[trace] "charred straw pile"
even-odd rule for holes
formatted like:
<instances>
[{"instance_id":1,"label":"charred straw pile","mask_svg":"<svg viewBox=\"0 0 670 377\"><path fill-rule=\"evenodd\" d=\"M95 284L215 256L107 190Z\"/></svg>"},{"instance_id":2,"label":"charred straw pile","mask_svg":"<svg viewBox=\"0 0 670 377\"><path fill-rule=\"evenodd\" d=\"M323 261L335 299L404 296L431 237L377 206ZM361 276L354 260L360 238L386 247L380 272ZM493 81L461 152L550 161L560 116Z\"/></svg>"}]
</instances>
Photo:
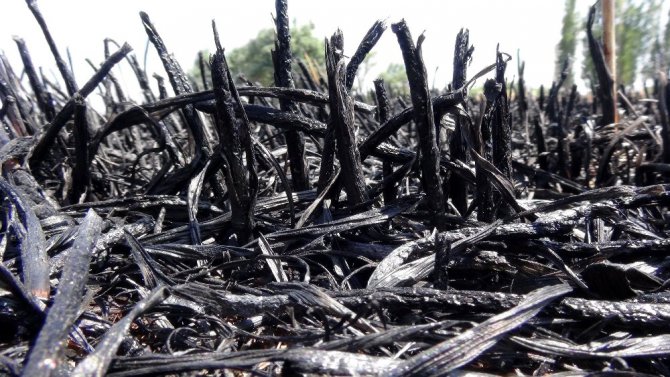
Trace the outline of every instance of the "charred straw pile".
<instances>
[{"instance_id":1,"label":"charred straw pile","mask_svg":"<svg viewBox=\"0 0 670 377\"><path fill-rule=\"evenodd\" d=\"M422 58L422 36L416 42L403 20L391 26L403 55L411 99L391 98L379 79L368 98L351 93L357 67L386 30L384 22L375 23L350 59L342 57L343 37L338 31L326 42L326 70L321 78L308 70L293 70L286 0L276 1L275 87L259 87L233 79L214 26L216 51L210 59L211 81L199 82L206 89L196 92L146 13L140 16L150 41L161 57L174 96L169 96L159 76L160 94L155 94L127 44L117 48L82 87L78 85L60 55L34 0L27 2L48 40L65 85L61 87L39 75L23 41L16 39L24 65L14 71L3 57L0 65L2 226L0 276L0 373L25 376L84 375L443 375L452 372L588 375L670 374L670 296L668 292L670 148L665 80L658 80L656 100L628 99L621 93L622 120L611 123L601 109L613 105L604 94L591 102L558 82L536 99L525 91L521 64L516 85L507 82L509 56L499 51L489 69L472 76L466 70L473 50L465 30L456 37L453 81L447 92L430 91ZM112 70L121 63L132 67L145 97L139 103L128 100ZM92 110L86 99L95 90L103 94L105 113ZM479 99L467 94L474 80L489 75ZM598 64L599 45L594 40L592 53Z\"/></svg>"}]
</instances>

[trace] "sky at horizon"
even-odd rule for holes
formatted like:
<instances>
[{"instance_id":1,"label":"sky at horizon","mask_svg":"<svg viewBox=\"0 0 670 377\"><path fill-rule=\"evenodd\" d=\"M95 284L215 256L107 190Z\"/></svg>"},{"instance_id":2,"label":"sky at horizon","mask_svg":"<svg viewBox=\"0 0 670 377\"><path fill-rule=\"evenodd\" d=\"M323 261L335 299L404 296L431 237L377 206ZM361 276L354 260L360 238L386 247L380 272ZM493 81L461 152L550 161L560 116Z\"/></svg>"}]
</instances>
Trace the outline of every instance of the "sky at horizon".
<instances>
[{"instance_id":1,"label":"sky at horizon","mask_svg":"<svg viewBox=\"0 0 670 377\"><path fill-rule=\"evenodd\" d=\"M559 40L564 7L564 0L508 0L432 1L426 0L400 1L394 0L380 1L340 0L336 1L289 0L289 17L299 25L313 22L317 38L327 38L338 28L344 32L346 56L351 56L365 33L376 20L383 19L389 24L405 18L415 40L423 32L426 36L423 52L430 83L439 89L451 82L454 41L460 28L468 28L475 49L469 71L470 76L495 61L496 44L513 58L508 65L507 78L511 81L517 74L517 52L526 65L525 77L528 87L537 88L541 85L551 85L555 72L555 49ZM138 14L140 10L147 12L170 50L185 70L191 69L199 50L214 48L210 20L216 20L223 46L228 50L241 46L256 36L259 30L273 27L274 0L230 1L191 0L187 2L151 0L118 0L111 2L84 0L38 1L40 8L63 56L70 52L77 81L81 86L93 72L84 59L89 58L98 65L103 59L103 38L111 38L120 44L128 41L141 63L144 58L147 38ZM15 70L20 71L22 67L12 36L17 35L25 40L36 65L42 65L54 76L58 76L53 59L37 23L23 0L5 0L3 7L4 18L0 25L0 49L7 55ZM389 27L376 47L372 68L365 78L366 86L392 63L402 63L402 56L395 37ZM165 75L156 52L150 46L147 57L148 74L155 72ZM591 1L577 0L577 9L582 19L586 17ZM576 68L581 65L581 35L579 35Z\"/></svg>"}]
</instances>

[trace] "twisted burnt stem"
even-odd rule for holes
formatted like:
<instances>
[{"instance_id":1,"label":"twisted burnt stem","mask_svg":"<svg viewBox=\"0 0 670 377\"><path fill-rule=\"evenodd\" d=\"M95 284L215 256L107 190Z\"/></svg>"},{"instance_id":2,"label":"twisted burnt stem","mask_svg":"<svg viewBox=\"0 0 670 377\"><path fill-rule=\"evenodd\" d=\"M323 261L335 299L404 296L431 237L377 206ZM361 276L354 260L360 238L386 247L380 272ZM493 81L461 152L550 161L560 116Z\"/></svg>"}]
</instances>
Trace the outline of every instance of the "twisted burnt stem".
<instances>
[{"instance_id":1,"label":"twisted burnt stem","mask_svg":"<svg viewBox=\"0 0 670 377\"><path fill-rule=\"evenodd\" d=\"M661 123L661 135L663 151L662 158L662 163L670 164L670 123L668 111L668 104L670 103L670 99L668 95L668 80L665 74L661 73L659 78L658 103L658 107Z\"/></svg>"},{"instance_id":2,"label":"twisted burnt stem","mask_svg":"<svg viewBox=\"0 0 670 377\"><path fill-rule=\"evenodd\" d=\"M380 39L386 29L386 24L378 19L368 31L359 45L356 51L347 65L346 70L346 87L349 92L352 88L357 72L360 65L365 59L368 54Z\"/></svg>"},{"instance_id":3,"label":"twisted burnt stem","mask_svg":"<svg viewBox=\"0 0 670 377\"><path fill-rule=\"evenodd\" d=\"M39 109L44 115L47 122L50 122L55 117L55 110L52 103L49 99L43 84L42 83L34 66L25 41L22 38L14 36L14 40L16 44L23 63L25 72L28 79Z\"/></svg>"},{"instance_id":4,"label":"twisted burnt stem","mask_svg":"<svg viewBox=\"0 0 670 377\"><path fill-rule=\"evenodd\" d=\"M464 86L466 82L467 72L467 66L471 60L474 48L469 42L469 31L466 29L461 29L456 38L454 53L454 70L452 82L452 87L456 90L460 89L465 90ZM467 210L467 185L465 181L452 174L447 181L444 190L451 199L454 206L461 214L465 214ZM455 130L449 143L450 159L453 161L458 161L467 162L467 157L466 151L467 149L466 141L463 134L463 129L465 120L463 116L456 116ZM439 128L439 122L445 112L436 112L436 124ZM467 106L465 100L462 105Z\"/></svg>"},{"instance_id":5,"label":"twisted burnt stem","mask_svg":"<svg viewBox=\"0 0 670 377\"><path fill-rule=\"evenodd\" d=\"M492 161L492 139L491 120L497 98L500 94L501 88L494 79L490 79L485 82L484 91L486 102L484 117L480 129L480 139L479 152L483 158L488 161ZM486 174L480 166L476 171L476 199L478 203L477 212L477 219L480 221L491 222L495 220L495 204L493 200L493 194L492 185Z\"/></svg>"},{"instance_id":6,"label":"twisted burnt stem","mask_svg":"<svg viewBox=\"0 0 670 377\"><path fill-rule=\"evenodd\" d=\"M416 47L413 41L411 34L404 20L392 25L392 30L396 35L402 52L409 84L411 97L414 109L414 119L419 135L419 146L421 153L421 178L423 189L427 194L427 204L431 213L433 225L440 228L444 225L439 220L445 211L445 205L439 169L439 152L437 144L434 120L433 106L428 88L427 75L422 56L421 46L424 39L423 35L419 37Z\"/></svg>"},{"instance_id":7,"label":"twisted burnt stem","mask_svg":"<svg viewBox=\"0 0 670 377\"><path fill-rule=\"evenodd\" d=\"M75 100L73 96L56 115L51 123L49 123L37 141L35 146L29 159L31 168L36 171L45 160L46 154L49 149L56 139L60 131L66 123L73 115L75 107ZM124 44L118 51L113 54L102 64L100 68L82 88L76 93L85 98L93 92L97 85L101 83L111 70L113 66L122 60L132 49L128 44Z\"/></svg>"},{"instance_id":8,"label":"twisted burnt stem","mask_svg":"<svg viewBox=\"0 0 670 377\"><path fill-rule=\"evenodd\" d=\"M374 81L376 100L378 107L378 114L380 125L388 121L390 114L390 105L385 85L384 80L380 78ZM384 203L388 205L394 201L396 197L396 190L395 185L386 185L383 189L383 194ZM393 174L393 162L387 159L383 159L383 176L385 180L389 179Z\"/></svg>"},{"instance_id":9,"label":"twisted burnt stem","mask_svg":"<svg viewBox=\"0 0 670 377\"><path fill-rule=\"evenodd\" d=\"M251 240L254 227L253 209L255 204L258 187L258 179L256 171L254 151L248 121L228 67L223 50L218 40L218 35L214 28L217 49L210 62L216 103L215 110L215 122L221 145L221 154L225 168L224 178L228 189L231 206L231 224L239 244L245 244ZM239 119L236 114L240 115Z\"/></svg>"},{"instance_id":10,"label":"twisted burnt stem","mask_svg":"<svg viewBox=\"0 0 670 377\"><path fill-rule=\"evenodd\" d=\"M415 112L413 107L408 107L399 113L391 117L365 139L359 148L361 154L361 158L364 159L374 153L375 149L381 145L384 141L394 134L404 125L408 123L413 119ZM431 98L432 107L435 111L444 112L452 110L465 99L465 95L463 89L451 92Z\"/></svg>"},{"instance_id":11,"label":"twisted burnt stem","mask_svg":"<svg viewBox=\"0 0 670 377\"><path fill-rule=\"evenodd\" d=\"M335 172L335 155L337 139L336 132L336 122L331 119L327 124L326 131L324 137L324 143L321 161L317 188L317 192L320 194L327 189L338 192L341 190L341 179L335 178L338 181L331 184L331 182L334 178ZM340 50L340 55L332 58L341 59L341 51L343 50L343 38L342 34L339 30L331 37L330 41L325 41L326 48L325 53L327 60L331 53L330 50ZM336 96L334 86L329 86L329 101ZM332 196L337 198L337 194L333 193ZM333 187L339 188L334 190Z\"/></svg>"},{"instance_id":12,"label":"twisted burnt stem","mask_svg":"<svg viewBox=\"0 0 670 377\"><path fill-rule=\"evenodd\" d=\"M209 89L209 85L206 73L207 73L208 69L207 69L205 61L204 52L199 50L198 55L198 63L200 76L203 87L203 90L207 90Z\"/></svg>"},{"instance_id":13,"label":"twisted burnt stem","mask_svg":"<svg viewBox=\"0 0 670 377\"><path fill-rule=\"evenodd\" d=\"M86 115L87 107L84 98L77 94L75 94L74 124L73 131L75 151L75 163L72 174L72 187L69 198L71 203L75 204L80 202L87 189L88 184L90 180L88 152L89 128L88 120Z\"/></svg>"},{"instance_id":14,"label":"twisted burnt stem","mask_svg":"<svg viewBox=\"0 0 670 377\"><path fill-rule=\"evenodd\" d=\"M589 11L588 19L586 28L588 41L589 51L594 64L598 80L599 86L597 91L597 95L602 108L602 112L601 125L607 125L615 122L614 116L615 112L615 99L611 90L614 80L610 71L606 63L602 47L593 34L593 25L595 18L596 7L592 6ZM597 183L602 184L602 178L598 177Z\"/></svg>"},{"instance_id":15,"label":"twisted burnt stem","mask_svg":"<svg viewBox=\"0 0 670 377\"><path fill-rule=\"evenodd\" d=\"M272 53L272 57L275 71L275 84L280 87L290 88L294 88L294 82L292 76L292 59L291 46L290 42L291 38L289 27L288 7L287 0L276 0L275 4L276 12L276 32L275 49ZM292 181L296 191L305 190L309 188L309 177L305 160L305 143L303 135L299 131L293 130L289 130L285 134L288 156L290 164ZM289 111L295 113L299 113L299 109L297 105L288 100L280 100L280 109L283 111Z\"/></svg>"},{"instance_id":16,"label":"twisted burnt stem","mask_svg":"<svg viewBox=\"0 0 670 377\"><path fill-rule=\"evenodd\" d=\"M561 71L558 82L553 82L550 90L549 95L547 99L546 111L550 122L560 124L559 103L559 92L561 88L565 82L569 74L570 70L570 64L569 60L565 60L562 64Z\"/></svg>"},{"instance_id":17,"label":"twisted burnt stem","mask_svg":"<svg viewBox=\"0 0 670 377\"><path fill-rule=\"evenodd\" d=\"M49 30L45 20L37 4L37 0L26 0L26 3L41 29L54 58L58 69L65 83L68 95L73 96L78 91L78 87L72 73L64 60L61 56L54 40Z\"/></svg>"},{"instance_id":18,"label":"twisted burnt stem","mask_svg":"<svg viewBox=\"0 0 670 377\"><path fill-rule=\"evenodd\" d=\"M346 87L346 73L344 61L342 54L342 34L339 29L331 39L331 42L326 41L326 64L330 103L330 121L328 128L332 128L337 141L336 149L338 159L341 165L341 182L346 192L349 205L358 205L368 200L365 188L365 181L359 151L357 147L353 100ZM330 144L327 137L325 149Z\"/></svg>"},{"instance_id":19,"label":"twisted burnt stem","mask_svg":"<svg viewBox=\"0 0 670 377\"><path fill-rule=\"evenodd\" d=\"M509 110L509 104L507 96L507 89L504 75L505 73L507 60L503 57L503 53L498 51L496 62L496 85L500 87L500 93L495 101L493 113L491 119L492 145L492 160L494 165L502 174L506 178L511 180L512 176L511 131L511 118ZM499 193L495 192L493 198L494 203L501 203L497 211L498 218L503 218L513 214L514 210L509 204L502 201Z\"/></svg>"},{"instance_id":20,"label":"twisted burnt stem","mask_svg":"<svg viewBox=\"0 0 670 377\"><path fill-rule=\"evenodd\" d=\"M570 127L570 119L575 103L577 96L577 85L572 85L569 100L567 106L561 120L558 125L558 141L557 145L558 173L564 177L568 178L572 178L569 170L570 162L570 154L566 151L569 147L568 142L566 139L568 131Z\"/></svg>"},{"instance_id":21,"label":"twisted burnt stem","mask_svg":"<svg viewBox=\"0 0 670 377\"><path fill-rule=\"evenodd\" d=\"M187 127L193 139L194 154L192 159L186 167L179 169L175 171L164 180L171 183L162 188L168 192L182 189L190 182L192 175L201 170L205 163L206 157L210 155L210 146L204 129L204 125L194 106L189 104L182 108L182 114ZM168 51L163 41L149 17L146 13L140 12L141 19L148 37L158 53L175 94L180 95L191 93L193 92L192 88L186 75L180 65Z\"/></svg>"}]
</instances>

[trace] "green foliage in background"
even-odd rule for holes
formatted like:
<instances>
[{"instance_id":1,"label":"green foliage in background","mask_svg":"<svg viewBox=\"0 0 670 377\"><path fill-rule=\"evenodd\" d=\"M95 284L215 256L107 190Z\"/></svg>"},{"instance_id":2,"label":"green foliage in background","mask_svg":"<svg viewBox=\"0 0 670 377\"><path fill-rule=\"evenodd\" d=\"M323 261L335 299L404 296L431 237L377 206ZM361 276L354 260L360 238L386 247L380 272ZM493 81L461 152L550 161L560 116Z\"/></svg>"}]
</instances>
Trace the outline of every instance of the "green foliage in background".
<instances>
[{"instance_id":1,"label":"green foliage in background","mask_svg":"<svg viewBox=\"0 0 670 377\"><path fill-rule=\"evenodd\" d=\"M409 89L406 72L404 65L397 63L391 63L384 72L380 74L380 78L384 80L387 91L393 96L405 96L409 95Z\"/></svg>"},{"instance_id":2,"label":"green foliage in background","mask_svg":"<svg viewBox=\"0 0 670 377\"><path fill-rule=\"evenodd\" d=\"M274 86L274 70L271 53L274 48L275 33L274 29L263 29L252 39L244 45L226 52L229 65L234 76L242 75L252 82L267 86ZM293 56L303 60L312 74L320 71L325 78L324 41L314 36L314 24L309 24L300 26L293 25L291 32L291 45ZM394 95L409 95L409 90L404 65L397 63L393 63L379 76L384 79L388 90ZM375 65L375 53L373 50L365 59L358 69L356 81L359 90L362 88L371 70ZM197 56L190 71L191 79L200 89L203 85ZM202 51L205 61L207 85L211 87L211 80L208 61L210 55L210 51ZM294 65L294 72L298 72L299 68Z\"/></svg>"},{"instance_id":3,"label":"green foliage in background","mask_svg":"<svg viewBox=\"0 0 670 377\"><path fill-rule=\"evenodd\" d=\"M662 56L668 52L666 38L663 43L655 43L656 39L661 40L660 31L661 0L616 0L616 27L617 80L618 84L628 87L632 85L641 73L644 79L653 76L655 71L660 68ZM595 72L588 48L588 42L585 36L583 40L584 60L582 75L586 82L597 83ZM597 20L594 26L594 33L597 37L602 34L601 21ZM665 31L670 35L669 24ZM666 52L658 52L664 48Z\"/></svg>"},{"instance_id":4,"label":"green foliage in background","mask_svg":"<svg viewBox=\"0 0 670 377\"><path fill-rule=\"evenodd\" d=\"M633 84L641 68L648 68L642 65L652 60L652 48L655 38L659 32L661 2L657 0L636 1L632 0L617 0L618 14L616 27L617 39L617 79L619 83L628 86Z\"/></svg>"},{"instance_id":5,"label":"green foliage in background","mask_svg":"<svg viewBox=\"0 0 670 377\"><path fill-rule=\"evenodd\" d=\"M561 73L563 63L566 59L574 62L575 53L577 44L577 36L580 25L578 12L576 10L576 0L565 0L565 13L563 19L561 33L561 38L557 46L555 68L555 77L557 80ZM565 88L570 88L574 81L572 65L569 74L564 85Z\"/></svg>"},{"instance_id":6,"label":"green foliage in background","mask_svg":"<svg viewBox=\"0 0 670 377\"><path fill-rule=\"evenodd\" d=\"M244 45L226 52L227 59L232 73L235 76L242 74L249 80L255 83L259 83L264 86L274 86L274 71L271 52L275 47L275 29L261 29L256 36ZM294 24L291 30L291 48L294 57L305 61L309 57L320 70L324 65L324 41L314 36L314 24L309 24L298 26ZM190 74L201 87L200 73L197 57ZM210 52L204 52L205 59L209 59ZM209 80L209 72L205 72L207 76Z\"/></svg>"},{"instance_id":7,"label":"green foliage in background","mask_svg":"<svg viewBox=\"0 0 670 377\"><path fill-rule=\"evenodd\" d=\"M258 82L266 86L270 86L274 85L274 73L271 52L274 48L275 37L275 33L274 29L262 29L255 38L249 41L246 45L232 50L228 55L228 59L232 74L243 74L250 80L254 82ZM291 30L291 48L294 57L305 60L307 56L316 62L319 67L324 66L324 41L317 38L313 35L314 28L314 24L306 24L299 27L293 26Z\"/></svg>"}]
</instances>

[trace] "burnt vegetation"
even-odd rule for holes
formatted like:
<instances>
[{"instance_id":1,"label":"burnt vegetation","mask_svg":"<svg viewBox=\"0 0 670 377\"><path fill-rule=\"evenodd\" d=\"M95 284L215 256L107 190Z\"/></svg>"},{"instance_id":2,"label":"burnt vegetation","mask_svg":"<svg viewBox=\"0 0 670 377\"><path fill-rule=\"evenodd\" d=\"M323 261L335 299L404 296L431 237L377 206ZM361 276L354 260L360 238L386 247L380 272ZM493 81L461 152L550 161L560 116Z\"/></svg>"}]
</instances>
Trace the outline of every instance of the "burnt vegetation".
<instances>
[{"instance_id":1,"label":"burnt vegetation","mask_svg":"<svg viewBox=\"0 0 670 377\"><path fill-rule=\"evenodd\" d=\"M469 72L474 42L465 28L455 38L452 84L442 91L430 87L422 56L423 35L416 37L404 20L389 25L376 21L359 45L351 59L343 55L344 37L338 30L325 42L325 68L309 69L292 55L287 1L276 0L276 43L272 55L275 87L260 87L232 74L213 23L212 57L200 55L200 77L188 77L146 13L138 19L161 58L166 77L155 75L158 93L128 45L105 40L106 58L81 87L62 58L35 0L26 1L48 41L63 83L48 81L30 55L28 46L17 37L23 67L13 67L0 55L0 184L2 227L0 238L0 373L29 376L252 375L445 375L455 371L533 375L593 375L670 375L670 307L668 259L670 248L670 143L668 80L660 74L648 96L603 91L611 81L597 37L587 35L600 85L587 96L563 85L565 75L537 95L526 90L523 65L501 50L491 52L491 63L483 72ZM369 93L352 90L356 70L381 37L395 38L402 53L410 96L396 97L379 79ZM142 98L131 99L113 74L119 65L128 65L138 80ZM94 91L102 96L105 108L97 111L87 99ZM476 82L484 85L482 96L468 93ZM612 119L613 100L619 102L620 121Z\"/></svg>"}]
</instances>

